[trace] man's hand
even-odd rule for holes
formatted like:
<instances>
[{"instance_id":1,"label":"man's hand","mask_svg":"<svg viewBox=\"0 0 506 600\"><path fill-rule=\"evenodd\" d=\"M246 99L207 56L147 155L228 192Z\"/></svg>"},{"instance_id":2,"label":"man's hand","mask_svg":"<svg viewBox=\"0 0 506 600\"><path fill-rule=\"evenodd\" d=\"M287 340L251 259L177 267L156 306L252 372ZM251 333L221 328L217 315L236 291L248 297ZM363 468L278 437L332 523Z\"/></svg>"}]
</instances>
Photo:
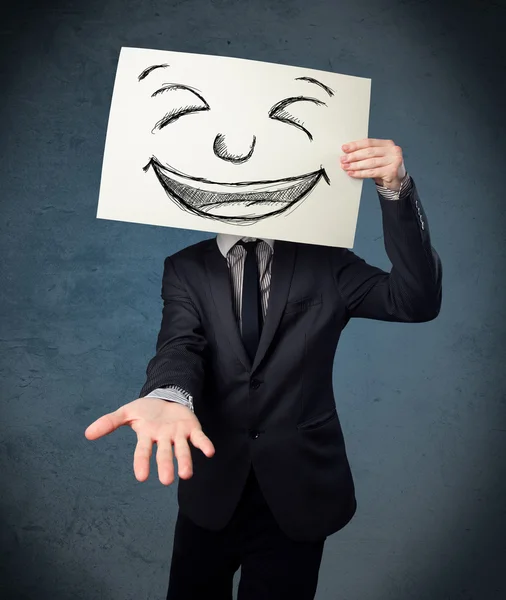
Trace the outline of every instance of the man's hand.
<instances>
[{"instance_id":1,"label":"man's hand","mask_svg":"<svg viewBox=\"0 0 506 600\"><path fill-rule=\"evenodd\" d=\"M99 418L86 429L85 435L87 439L94 440L106 435L125 425L129 425L137 434L137 444L134 456L134 472L138 481L145 481L148 477L153 444L157 444L156 458L159 478L164 485L170 485L174 480L173 445L178 465L179 478L188 479L193 475L191 455L188 440L208 457L212 457L215 452L214 446L204 433L198 420L191 410L180 404L154 398L140 398L114 411Z\"/></svg>"},{"instance_id":2,"label":"man's hand","mask_svg":"<svg viewBox=\"0 0 506 600\"><path fill-rule=\"evenodd\" d=\"M402 181L406 174L406 170L404 166L402 149L391 140L365 139L359 141L351 142L341 146L346 155L341 157L341 166L351 177L359 179L372 178L379 185L398 192Z\"/></svg>"}]
</instances>

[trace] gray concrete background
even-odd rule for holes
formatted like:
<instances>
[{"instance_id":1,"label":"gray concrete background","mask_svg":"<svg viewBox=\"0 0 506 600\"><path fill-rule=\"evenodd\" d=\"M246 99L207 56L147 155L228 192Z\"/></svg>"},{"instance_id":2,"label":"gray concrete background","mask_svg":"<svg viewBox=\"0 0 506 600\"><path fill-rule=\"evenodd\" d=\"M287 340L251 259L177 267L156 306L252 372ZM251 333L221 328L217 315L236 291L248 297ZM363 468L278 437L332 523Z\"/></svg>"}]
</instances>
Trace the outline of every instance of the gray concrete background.
<instances>
[{"instance_id":1,"label":"gray concrete background","mask_svg":"<svg viewBox=\"0 0 506 600\"><path fill-rule=\"evenodd\" d=\"M322 567L318 600L499 600L506 597L506 485L505 322L504 71L504 4L461 1L456 11L442 2L357 0L353 2L285 0L91 1L84 2L16 2L5 11L0 28L0 317L0 597L6 600L99 600L162 599L165 593L176 507L174 490L164 488L153 478L143 485L134 481L131 465L134 437L127 429L97 443L87 443L82 434L89 421L136 396L154 346L160 318L160 281L164 256L205 237L199 233L95 220L103 147L117 56L122 45L236 56L317 68L373 78L370 136L392 138L404 148L408 169L416 179L444 265L444 307L437 321L419 326L354 321L345 332L335 365L336 395L356 479L359 510L351 525L328 541ZM388 267L382 244L379 206L371 182L364 189L355 251L378 266Z\"/></svg>"}]
</instances>

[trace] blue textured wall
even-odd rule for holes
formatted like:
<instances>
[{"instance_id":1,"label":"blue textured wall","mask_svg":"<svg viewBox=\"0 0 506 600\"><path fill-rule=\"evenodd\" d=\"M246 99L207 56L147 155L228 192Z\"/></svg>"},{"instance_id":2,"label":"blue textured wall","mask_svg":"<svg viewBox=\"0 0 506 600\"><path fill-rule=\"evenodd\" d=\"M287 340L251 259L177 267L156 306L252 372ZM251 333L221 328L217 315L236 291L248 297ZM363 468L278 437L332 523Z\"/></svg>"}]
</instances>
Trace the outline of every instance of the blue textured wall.
<instances>
[{"instance_id":1,"label":"blue textured wall","mask_svg":"<svg viewBox=\"0 0 506 600\"><path fill-rule=\"evenodd\" d=\"M405 150L408 169L416 179L444 265L444 308L437 321L419 326L354 321L345 332L335 365L336 394L358 487L359 511L352 524L327 542L318 596L322 600L494 600L506 597L506 522L505 277L504 120L499 109L504 98L504 8L495 3L461 1L455 13L440 2L368 0L221 0L155 1L89 0L85 2L16 2L1 24L0 81L0 254L0 414L0 595L3 600L98 600L161 599L165 593L176 508L174 489L165 489L154 479L143 485L134 480L131 467L134 435L126 430L93 444L83 439L84 428L97 416L135 398L154 347L160 316L160 277L165 256L204 237L199 233L95 220L103 147L118 50L123 45L236 56L331 70L373 78L370 135L395 139ZM370 181L363 194L356 251L368 260L386 268L378 203Z\"/></svg>"}]
</instances>

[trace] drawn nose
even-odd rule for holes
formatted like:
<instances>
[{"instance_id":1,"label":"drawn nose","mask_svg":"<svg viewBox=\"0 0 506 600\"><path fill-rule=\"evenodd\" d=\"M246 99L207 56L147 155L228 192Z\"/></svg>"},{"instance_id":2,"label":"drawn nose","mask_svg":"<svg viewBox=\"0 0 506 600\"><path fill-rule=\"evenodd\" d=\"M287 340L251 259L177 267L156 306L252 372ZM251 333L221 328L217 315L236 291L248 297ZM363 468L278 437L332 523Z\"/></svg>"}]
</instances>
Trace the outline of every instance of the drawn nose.
<instances>
[{"instance_id":1,"label":"drawn nose","mask_svg":"<svg viewBox=\"0 0 506 600\"><path fill-rule=\"evenodd\" d=\"M242 141L238 144L234 144L232 148L232 143L228 142L225 135L220 133L216 137L213 144L213 149L216 156L221 159L236 164L241 164L249 160L253 154L256 143L256 138L254 135L248 149L246 150Z\"/></svg>"}]
</instances>

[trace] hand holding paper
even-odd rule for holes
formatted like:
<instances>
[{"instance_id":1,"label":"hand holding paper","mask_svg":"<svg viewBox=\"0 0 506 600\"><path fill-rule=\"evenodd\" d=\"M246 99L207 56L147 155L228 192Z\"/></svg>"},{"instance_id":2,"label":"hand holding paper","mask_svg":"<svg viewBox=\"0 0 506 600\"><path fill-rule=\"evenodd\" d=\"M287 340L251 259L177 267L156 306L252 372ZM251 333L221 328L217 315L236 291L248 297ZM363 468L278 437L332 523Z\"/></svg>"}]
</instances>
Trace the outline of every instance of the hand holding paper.
<instances>
[{"instance_id":1,"label":"hand holding paper","mask_svg":"<svg viewBox=\"0 0 506 600\"><path fill-rule=\"evenodd\" d=\"M342 149L346 154L341 157L341 166L347 172L349 176L357 179L372 178L379 185L395 191L400 190L402 180L406 174L403 158L402 149L391 140L373 139L364 139L342 145Z\"/></svg>"},{"instance_id":2,"label":"hand holding paper","mask_svg":"<svg viewBox=\"0 0 506 600\"><path fill-rule=\"evenodd\" d=\"M360 178L347 177L339 163L340 148L346 140L364 138L367 134L371 80L326 71L240 59L144 49L123 48L120 55L109 120L97 217L106 219L332 246L353 247L362 183Z\"/></svg>"}]
</instances>

